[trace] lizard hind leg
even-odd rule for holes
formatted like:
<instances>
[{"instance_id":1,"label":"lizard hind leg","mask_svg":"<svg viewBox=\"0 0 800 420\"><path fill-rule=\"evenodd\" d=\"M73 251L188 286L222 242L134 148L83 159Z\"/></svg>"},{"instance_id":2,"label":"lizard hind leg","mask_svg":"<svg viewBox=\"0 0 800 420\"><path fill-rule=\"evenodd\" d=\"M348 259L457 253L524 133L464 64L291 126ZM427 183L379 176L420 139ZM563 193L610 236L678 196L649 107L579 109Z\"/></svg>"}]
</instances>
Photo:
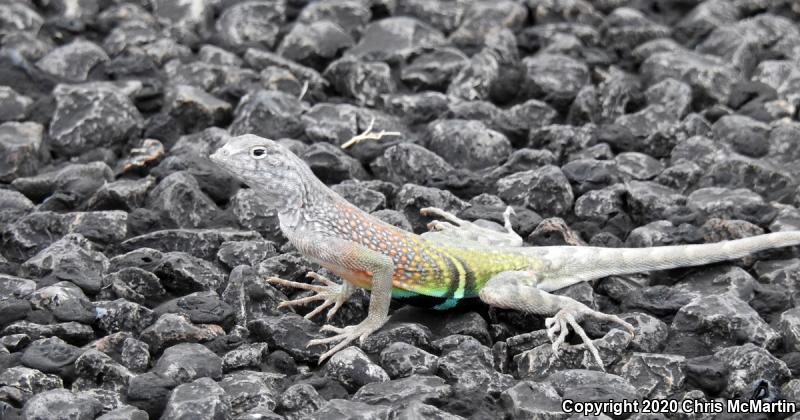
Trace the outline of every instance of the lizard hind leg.
<instances>
[{"instance_id":1,"label":"lizard hind leg","mask_svg":"<svg viewBox=\"0 0 800 420\"><path fill-rule=\"evenodd\" d=\"M580 336L584 346L591 354L602 370L604 370L604 364L597 349L578 322L584 319L590 317L619 324L632 335L634 334L633 326L615 315L606 314L592 309L584 304L569 297L551 294L536 287L538 279L535 273L530 271L506 271L498 274L491 278L479 293L481 300L490 305L507 309L512 309L542 315L553 315L545 320L548 336L552 342L553 354L557 358L559 347L565 342L569 326Z\"/></svg>"},{"instance_id":2,"label":"lizard hind leg","mask_svg":"<svg viewBox=\"0 0 800 420\"><path fill-rule=\"evenodd\" d=\"M496 231L459 218L453 214L442 209L434 207L427 207L420 210L420 215L438 217L444 219L444 221L433 220L428 226L431 232L422 233L423 238L445 242L451 242L456 244L473 243L479 246L501 246L518 247L523 245L523 239L513 230L510 217L514 212L510 206L503 212L505 232Z\"/></svg>"}]
</instances>

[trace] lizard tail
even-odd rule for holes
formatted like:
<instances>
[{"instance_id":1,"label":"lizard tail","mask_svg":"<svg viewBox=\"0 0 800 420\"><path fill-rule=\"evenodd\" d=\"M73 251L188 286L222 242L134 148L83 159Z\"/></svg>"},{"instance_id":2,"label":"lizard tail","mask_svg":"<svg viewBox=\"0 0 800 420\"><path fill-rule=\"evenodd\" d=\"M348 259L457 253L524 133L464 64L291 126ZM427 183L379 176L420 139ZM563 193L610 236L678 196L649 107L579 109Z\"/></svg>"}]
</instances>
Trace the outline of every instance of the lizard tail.
<instances>
[{"instance_id":1,"label":"lizard tail","mask_svg":"<svg viewBox=\"0 0 800 420\"><path fill-rule=\"evenodd\" d=\"M800 245L800 230L765 234L746 238L715 243L637 248L558 247L569 257L558 277L584 281L609 276L700 265L740 258L762 250L789 246Z\"/></svg>"}]
</instances>

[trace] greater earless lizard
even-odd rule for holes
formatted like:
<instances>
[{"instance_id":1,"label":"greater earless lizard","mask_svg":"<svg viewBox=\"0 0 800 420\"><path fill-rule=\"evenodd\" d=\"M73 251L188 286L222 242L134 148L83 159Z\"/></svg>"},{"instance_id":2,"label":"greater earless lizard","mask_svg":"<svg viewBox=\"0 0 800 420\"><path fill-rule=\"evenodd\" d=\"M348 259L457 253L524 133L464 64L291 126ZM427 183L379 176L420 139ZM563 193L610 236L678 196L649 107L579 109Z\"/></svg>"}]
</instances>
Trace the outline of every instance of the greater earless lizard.
<instances>
[{"instance_id":1,"label":"greater earless lizard","mask_svg":"<svg viewBox=\"0 0 800 420\"><path fill-rule=\"evenodd\" d=\"M633 335L633 326L616 315L599 312L571 298L549 293L574 284L608 276L699 265L739 258L760 250L800 244L800 231L779 232L717 243L638 248L616 248L559 246L527 247L511 227L509 210L505 214L505 233L484 228L437 208L423 208L422 213L444 219L430 223L431 231L419 235L399 229L368 214L351 204L320 181L300 158L276 142L253 135L244 135L232 139L209 158L245 183L276 209L282 232L300 253L344 279L341 285L313 273L322 286L273 278L268 282L314 291L314 295L284 302L283 307L322 301L306 318L311 318L327 308L329 320L357 288L369 289L371 293L368 315L361 323L341 328L325 324L320 330L335 333L330 337L310 341L308 346L336 343L320 357L320 363L358 338L362 342L387 322L391 299L425 296L438 300L437 309L448 309L464 298L478 297L489 305L547 316L545 323L555 355L566 339L569 326L579 335L601 368L603 363L596 348L579 323L588 316L616 323Z\"/></svg>"}]
</instances>

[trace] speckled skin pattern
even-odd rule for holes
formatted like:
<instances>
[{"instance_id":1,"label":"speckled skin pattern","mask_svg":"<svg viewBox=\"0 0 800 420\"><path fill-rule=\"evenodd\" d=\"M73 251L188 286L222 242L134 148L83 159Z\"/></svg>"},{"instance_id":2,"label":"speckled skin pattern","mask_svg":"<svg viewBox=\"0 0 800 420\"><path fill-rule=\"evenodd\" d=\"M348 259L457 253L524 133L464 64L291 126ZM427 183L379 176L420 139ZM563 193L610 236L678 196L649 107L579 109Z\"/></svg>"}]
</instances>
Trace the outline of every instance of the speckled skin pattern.
<instances>
[{"instance_id":1,"label":"speckled skin pattern","mask_svg":"<svg viewBox=\"0 0 800 420\"><path fill-rule=\"evenodd\" d=\"M325 278L326 286L315 286L273 278L267 279L286 286L317 291L316 295L284 302L288 306L319 300L324 302L307 316L313 316L331 305L328 317L335 313L356 287L372 290L368 315L361 324L341 328L325 325L322 330L336 332L335 336L310 341L309 345L337 343L319 359L324 360L356 339L364 340L387 321L390 299L427 296L435 299L434 309L448 309L464 298L476 297L493 306L552 316L544 321L555 352L564 343L569 327L576 332L601 368L605 365L599 353L578 323L588 316L618 324L634 336L634 327L617 316L601 313L571 298L548 293L576 283L613 275L699 265L742 257L759 250L800 244L800 232L779 232L719 243L641 248L609 248L558 246L546 247L523 247L521 238L510 230L510 223L506 219L508 232L499 232L479 227L440 209L427 209L451 222L438 231L415 235L385 223L355 207L322 183L301 159L276 142L253 135L245 135L233 139L211 156L212 160L248 185L274 205L278 213L282 232L302 254L345 279L347 284L341 286Z\"/></svg>"}]
</instances>

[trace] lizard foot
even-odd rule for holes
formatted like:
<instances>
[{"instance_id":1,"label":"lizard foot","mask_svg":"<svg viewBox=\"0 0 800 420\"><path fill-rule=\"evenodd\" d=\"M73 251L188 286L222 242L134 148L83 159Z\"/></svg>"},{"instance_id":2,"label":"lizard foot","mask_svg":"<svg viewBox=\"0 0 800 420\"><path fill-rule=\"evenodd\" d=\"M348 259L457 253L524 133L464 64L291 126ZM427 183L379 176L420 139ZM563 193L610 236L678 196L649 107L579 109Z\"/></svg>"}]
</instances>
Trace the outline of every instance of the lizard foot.
<instances>
[{"instance_id":1,"label":"lizard foot","mask_svg":"<svg viewBox=\"0 0 800 420\"><path fill-rule=\"evenodd\" d=\"M378 320L368 318L356 325L347 326L343 328L327 325L323 326L319 331L333 332L337 335L320 339L315 339L308 342L307 347L331 343L339 341L338 343L320 356L319 363L321 363L330 356L346 347L355 340L359 338L359 344L363 345L367 337L382 326L389 317Z\"/></svg>"},{"instance_id":2,"label":"lizard foot","mask_svg":"<svg viewBox=\"0 0 800 420\"><path fill-rule=\"evenodd\" d=\"M587 307L571 307L562 309L551 318L545 319L545 325L547 328L547 333L552 343L553 356L558 357L558 349L564 342L568 333L568 326L571 326L574 331L581 337L583 344L590 352L601 369L604 371L604 365L598 351L588 336L578 322L587 316L591 316L601 320L616 323L622 326L628 332L634 336L634 330L633 326L616 315L602 313L591 309Z\"/></svg>"},{"instance_id":3,"label":"lizard foot","mask_svg":"<svg viewBox=\"0 0 800 420\"><path fill-rule=\"evenodd\" d=\"M310 319L317 315L327 308L331 307L328 311L326 316L328 320L340 309L343 304L349 297L350 293L347 288L334 282L326 277L314 272L308 272L307 277L319 280L324 285L316 285L290 281L274 277L267 278L266 281L271 284L278 284L283 286L312 291L316 293L310 296L282 302L277 307L281 308L294 306L322 300L323 302L303 317L306 319Z\"/></svg>"}]
</instances>

